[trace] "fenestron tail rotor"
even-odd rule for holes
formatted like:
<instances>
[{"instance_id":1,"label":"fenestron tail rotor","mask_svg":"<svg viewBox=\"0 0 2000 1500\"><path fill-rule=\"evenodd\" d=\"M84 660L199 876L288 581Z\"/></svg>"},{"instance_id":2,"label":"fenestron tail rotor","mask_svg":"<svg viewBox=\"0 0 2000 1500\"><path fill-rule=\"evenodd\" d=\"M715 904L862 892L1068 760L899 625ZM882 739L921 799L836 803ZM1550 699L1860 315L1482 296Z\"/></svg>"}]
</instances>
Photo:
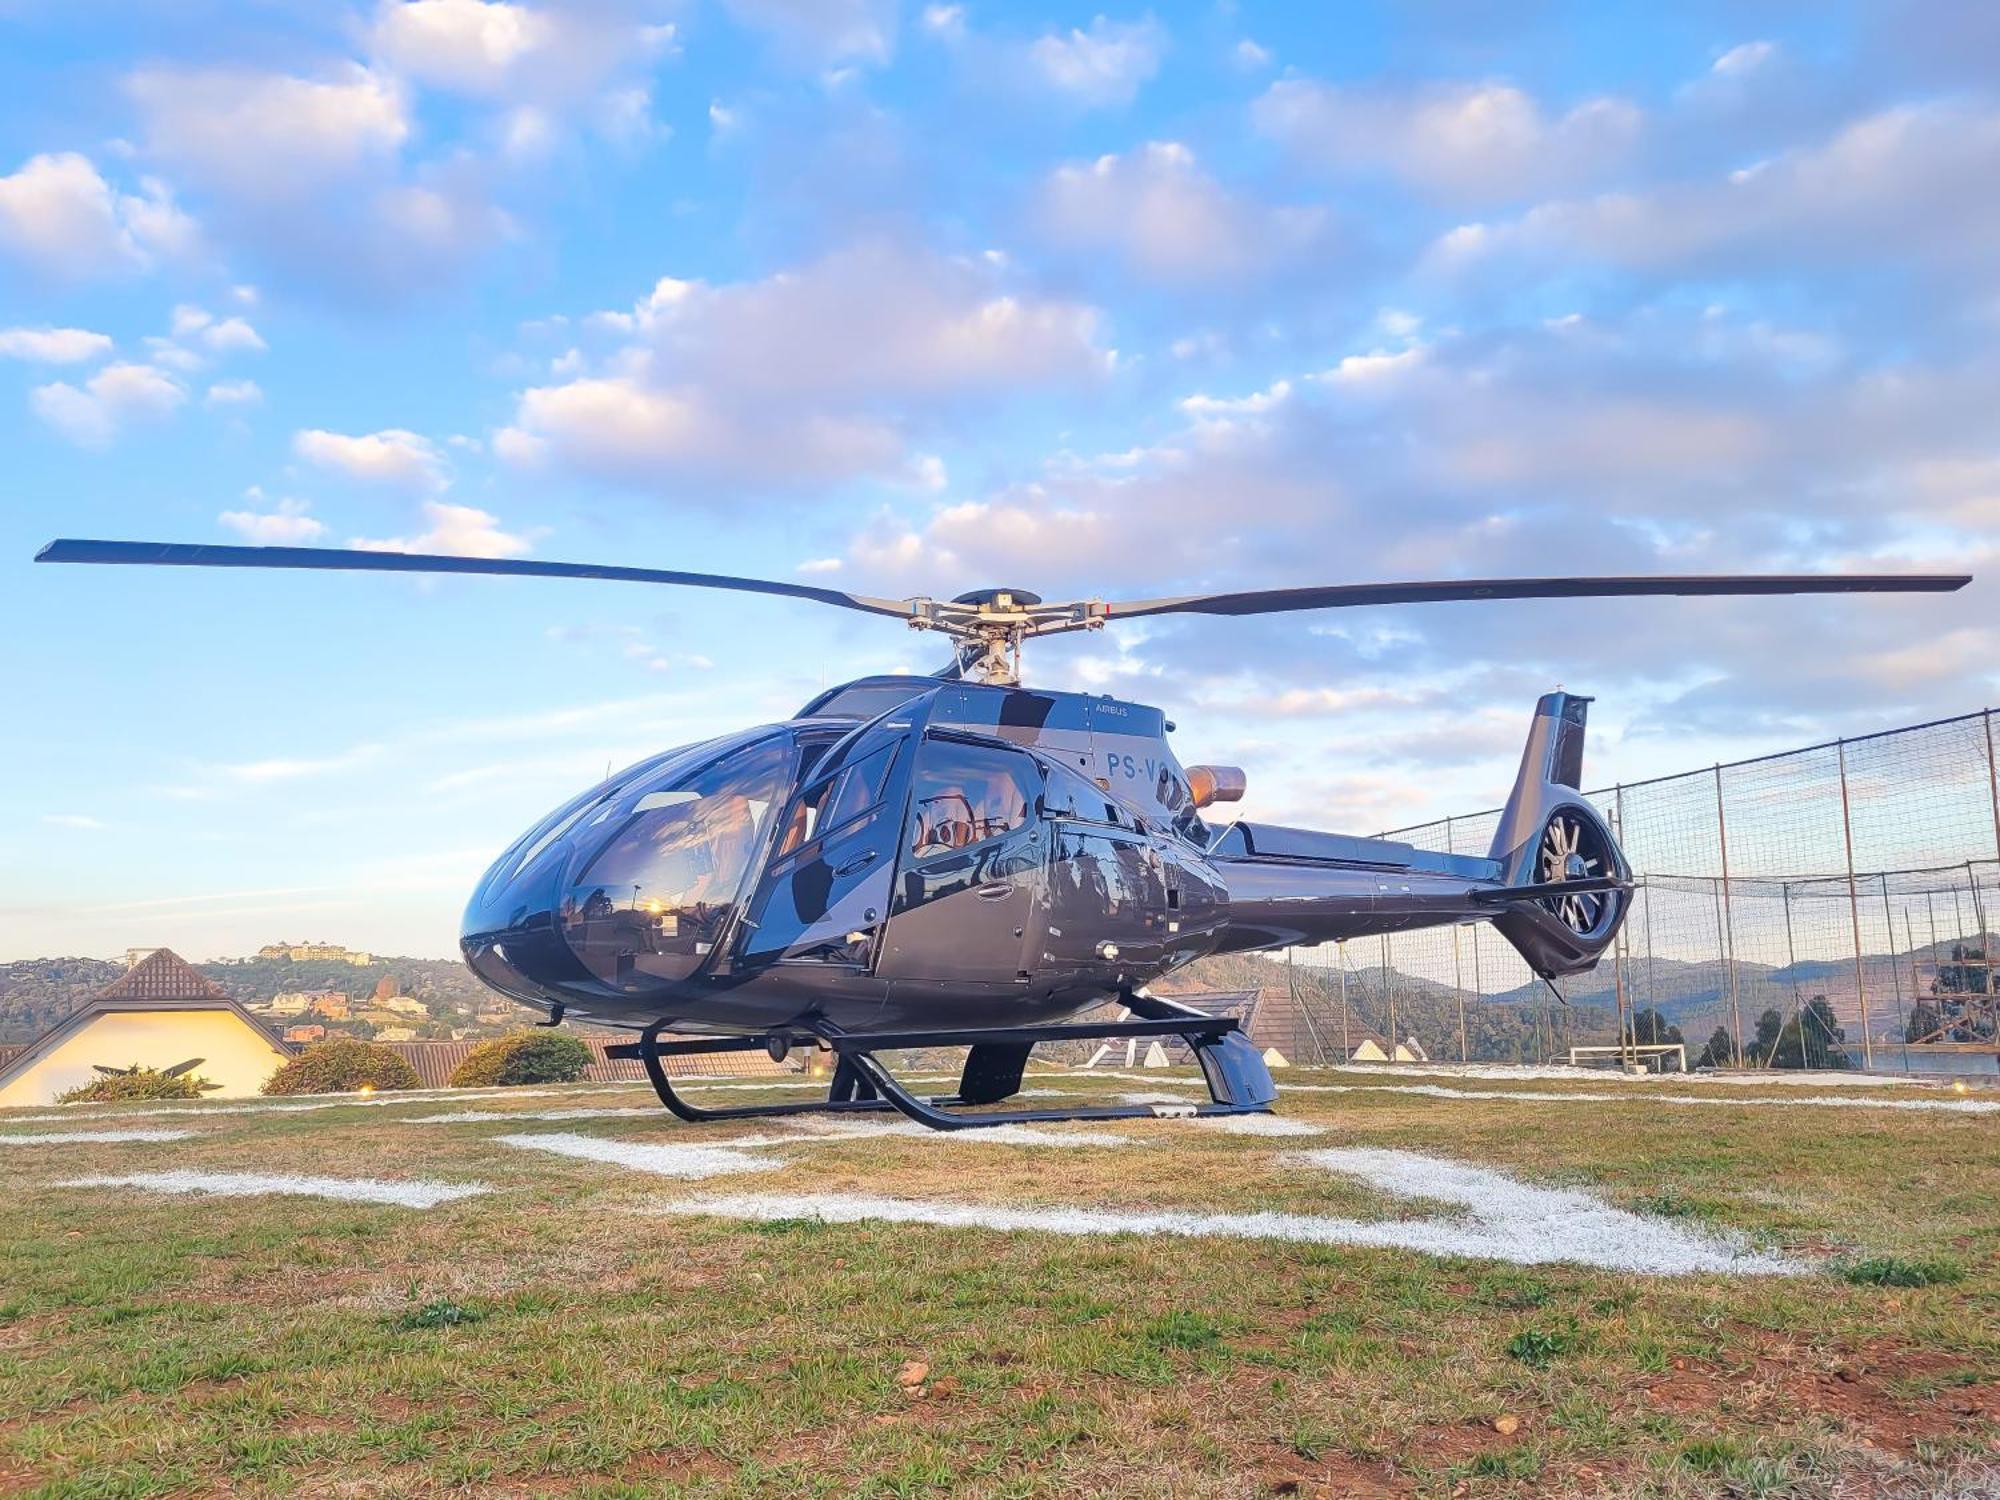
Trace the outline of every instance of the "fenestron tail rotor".
<instances>
[{"instance_id":1,"label":"fenestron tail rotor","mask_svg":"<svg viewBox=\"0 0 2000 1500\"><path fill-rule=\"evenodd\" d=\"M1413 581L1194 594L1125 601L1085 600L1051 603L1026 590L1002 588L974 591L946 601L920 595L898 600L785 581L626 566L410 553L382 550L220 545L65 539L50 543L36 557L39 562L475 574L628 581L755 593L803 600L903 620L913 629L936 631L954 640L956 675L989 683L1017 683L1021 643L1030 637L1099 628L1114 620L1175 613L1239 616L1307 610L1461 601L1631 597L1949 592L1969 584L1970 575L1870 574L1619 576Z\"/></svg>"}]
</instances>

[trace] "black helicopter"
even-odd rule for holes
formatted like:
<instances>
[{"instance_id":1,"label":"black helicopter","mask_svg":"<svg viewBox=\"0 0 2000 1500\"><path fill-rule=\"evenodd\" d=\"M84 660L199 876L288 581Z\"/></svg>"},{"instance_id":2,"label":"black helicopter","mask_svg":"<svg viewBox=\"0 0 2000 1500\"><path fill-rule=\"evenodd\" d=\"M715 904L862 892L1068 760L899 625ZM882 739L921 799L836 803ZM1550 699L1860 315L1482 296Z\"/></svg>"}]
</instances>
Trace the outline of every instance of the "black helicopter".
<instances>
[{"instance_id":1,"label":"black helicopter","mask_svg":"<svg viewBox=\"0 0 2000 1500\"><path fill-rule=\"evenodd\" d=\"M37 561L523 575L658 583L781 595L894 618L952 640L955 659L935 676L870 676L821 693L790 719L667 751L630 767L557 809L502 853L470 897L460 949L481 981L560 1023L567 1014L640 1032L614 1053L641 1059L664 1105L687 1121L818 1111L896 1110L933 1128L1157 1114L1162 1106L991 1111L1020 1090L1031 1047L1046 1041L1179 1036L1200 1062L1212 1096L1202 1115L1268 1110L1276 1095L1266 1064L1236 1023L1148 993L1146 984L1206 954L1265 949L1488 920L1545 980L1589 970L1617 933L1628 907L1632 873L1608 826L1579 791L1588 698L1556 691L1538 701L1516 781L1486 857L1441 854L1390 841L1237 821L1218 829L1202 813L1244 793L1240 769L1178 762L1160 709L1109 697L1021 687L1018 664L1024 639L1167 613L1226 615L1457 600L1958 590L1965 575L1853 575L1537 578L1354 585L1052 604L1020 588L894 600L787 582L620 566L330 549L58 540ZM802 1043L829 1048L837 1060L825 1100L711 1109L683 1100L666 1077L666 1056L767 1048L775 1059ZM956 1093L923 1099L898 1082L879 1054L907 1048L969 1047ZM1130 1020L1069 1022L1112 999Z\"/></svg>"}]
</instances>

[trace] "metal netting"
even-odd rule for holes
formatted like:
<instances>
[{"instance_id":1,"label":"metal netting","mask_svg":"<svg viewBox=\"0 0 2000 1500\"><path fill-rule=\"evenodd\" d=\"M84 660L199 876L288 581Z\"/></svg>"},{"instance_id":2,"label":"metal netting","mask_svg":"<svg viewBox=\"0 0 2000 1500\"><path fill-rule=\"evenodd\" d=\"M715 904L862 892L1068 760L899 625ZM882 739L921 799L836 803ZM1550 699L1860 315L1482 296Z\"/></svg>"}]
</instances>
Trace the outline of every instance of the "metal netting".
<instances>
[{"instance_id":1,"label":"metal netting","mask_svg":"<svg viewBox=\"0 0 2000 1500\"><path fill-rule=\"evenodd\" d=\"M1859 1067L1920 1071L1992 1070L2000 1040L2000 771L1994 710L1586 794L1614 826L1640 882L1619 940L1593 973L1549 987L1486 925L1414 932L1299 952L1319 1036L1339 1030L1327 1010L1337 989L1346 991L1347 1051L1354 1036L1413 1044L1435 1058L1520 1061L1562 1057L1569 1046L1664 1040L1663 1026L1677 1028L1692 1063ZM1395 831L1391 836L1424 850L1486 854L1500 814L1493 810Z\"/></svg>"}]
</instances>

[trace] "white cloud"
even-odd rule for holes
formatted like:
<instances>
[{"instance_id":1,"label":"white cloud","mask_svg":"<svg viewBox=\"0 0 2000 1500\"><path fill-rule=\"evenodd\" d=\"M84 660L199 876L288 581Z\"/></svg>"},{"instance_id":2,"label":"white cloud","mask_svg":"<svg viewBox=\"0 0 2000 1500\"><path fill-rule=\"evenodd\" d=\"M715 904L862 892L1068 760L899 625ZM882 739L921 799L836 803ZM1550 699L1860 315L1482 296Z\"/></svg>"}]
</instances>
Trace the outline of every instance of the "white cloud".
<instances>
[{"instance_id":1,"label":"white cloud","mask_svg":"<svg viewBox=\"0 0 2000 1500\"><path fill-rule=\"evenodd\" d=\"M143 119L147 148L193 177L247 199L285 201L309 198L331 181L348 178L395 157L413 130L402 90L391 76L348 64L323 79L237 69L144 68L130 76L126 85Z\"/></svg>"},{"instance_id":2,"label":"white cloud","mask_svg":"<svg viewBox=\"0 0 2000 1500\"><path fill-rule=\"evenodd\" d=\"M527 537L502 530L497 517L481 509L432 500L424 502L423 513L430 527L414 537L373 540L356 538L353 546L373 550L437 553L474 557L501 558L523 555L532 549Z\"/></svg>"},{"instance_id":3,"label":"white cloud","mask_svg":"<svg viewBox=\"0 0 2000 1500\"><path fill-rule=\"evenodd\" d=\"M268 346L252 326L242 317L228 317L210 324L201 331L201 340L209 349L222 354L244 352L264 352Z\"/></svg>"},{"instance_id":4,"label":"white cloud","mask_svg":"<svg viewBox=\"0 0 2000 1500\"><path fill-rule=\"evenodd\" d=\"M208 387L205 398L206 404L212 407L255 405L263 400L263 392L256 382L248 379L232 379L213 383Z\"/></svg>"},{"instance_id":5,"label":"white cloud","mask_svg":"<svg viewBox=\"0 0 2000 1500\"><path fill-rule=\"evenodd\" d=\"M350 435L310 428L296 433L292 447L298 456L320 466L335 469L357 480L415 491L439 490L448 482L448 468L441 452L429 439L408 430L388 429L369 434Z\"/></svg>"},{"instance_id":6,"label":"white cloud","mask_svg":"<svg viewBox=\"0 0 2000 1500\"><path fill-rule=\"evenodd\" d=\"M106 826L101 820L88 815L51 813L43 815L42 822L50 826L74 830L90 831L101 830Z\"/></svg>"},{"instance_id":7,"label":"white cloud","mask_svg":"<svg viewBox=\"0 0 2000 1500\"><path fill-rule=\"evenodd\" d=\"M1908 263L1949 267L1992 282L1994 256L2000 252L2000 196L1967 188L2000 178L2000 109L1957 103L1899 106L1853 121L1824 142L1722 177L1671 184L1645 190L1547 202L1508 222L1463 225L1438 239L1427 252L1427 267L1449 275L1512 256L1548 261L1598 260L1649 270L1725 264L1732 275L1772 263L1794 276L1828 265L1860 261L1875 269ZM1880 232L1889 223L1899 227L1892 237Z\"/></svg>"},{"instance_id":8,"label":"white cloud","mask_svg":"<svg viewBox=\"0 0 2000 1500\"><path fill-rule=\"evenodd\" d=\"M252 326L242 317L234 316L218 319L204 308L190 304L179 304L172 310L171 332L174 339L194 339L216 353L263 352L268 346Z\"/></svg>"},{"instance_id":9,"label":"white cloud","mask_svg":"<svg viewBox=\"0 0 2000 1500\"><path fill-rule=\"evenodd\" d=\"M1625 161L1637 141L1643 121L1639 110L1627 101L1605 97L1587 100L1561 116L1551 116L1524 91L1505 83L1439 84L1410 89L1340 87L1306 79L1285 79L1273 84L1251 109L1259 131L1281 142L1302 161L1339 173L1391 173L1437 195L1458 199L1501 199L1580 185Z\"/></svg>"},{"instance_id":10,"label":"white cloud","mask_svg":"<svg viewBox=\"0 0 2000 1500\"><path fill-rule=\"evenodd\" d=\"M617 138L635 139L651 104L646 87L613 87L614 80L642 69L673 49L677 33L674 24L648 24L640 17L650 6L617 3L537 6L494 0L381 0L364 39L373 61L398 75L435 88L515 107L508 128L516 151L524 145L524 132L552 140L562 113L591 100L601 130Z\"/></svg>"},{"instance_id":11,"label":"white cloud","mask_svg":"<svg viewBox=\"0 0 2000 1500\"><path fill-rule=\"evenodd\" d=\"M933 3L925 6L920 18L924 30L939 37L953 39L964 35L966 20L965 5L953 3Z\"/></svg>"},{"instance_id":12,"label":"white cloud","mask_svg":"<svg viewBox=\"0 0 2000 1500\"><path fill-rule=\"evenodd\" d=\"M119 362L97 372L80 389L63 381L39 387L31 393L31 404L37 416L78 446L99 447L109 444L129 421L164 418L185 400L186 391L178 382L152 366Z\"/></svg>"},{"instance_id":13,"label":"white cloud","mask_svg":"<svg viewBox=\"0 0 2000 1500\"><path fill-rule=\"evenodd\" d=\"M1090 381L1109 367L1109 355L1096 344L1097 314L1087 306L1023 295L1011 288L995 265L878 242L837 251L799 269L754 281L717 286L665 277L633 311L596 314L588 325L625 341L608 372L523 391L513 425L496 437L496 450L516 462L551 459L592 475L668 487L740 477L773 484L902 472L921 484L928 469L921 455L904 456L905 439L932 413L970 395Z\"/></svg>"},{"instance_id":14,"label":"white cloud","mask_svg":"<svg viewBox=\"0 0 2000 1500\"><path fill-rule=\"evenodd\" d=\"M1247 71L1260 70L1270 65L1273 59L1272 51L1247 37L1238 41L1233 55L1238 66Z\"/></svg>"},{"instance_id":15,"label":"white cloud","mask_svg":"<svg viewBox=\"0 0 2000 1500\"><path fill-rule=\"evenodd\" d=\"M49 276L75 280L98 274L145 269L161 259L190 255L198 237L194 222L179 210L166 186L144 178L139 196L116 191L85 156L75 153L35 155L11 176L0 177L0 249Z\"/></svg>"},{"instance_id":16,"label":"white cloud","mask_svg":"<svg viewBox=\"0 0 2000 1500\"><path fill-rule=\"evenodd\" d=\"M1029 58L1042 83L1086 106L1101 107L1128 105L1157 71L1168 42L1164 30L1150 18L1130 23L1113 21L1100 14L1086 28L1073 28L1066 34L1048 32L1030 45Z\"/></svg>"},{"instance_id":17,"label":"white cloud","mask_svg":"<svg viewBox=\"0 0 2000 1500\"><path fill-rule=\"evenodd\" d=\"M281 499L270 511L225 511L218 516L219 522L254 543L265 545L302 545L316 541L327 533L325 524L309 514L309 502L299 499Z\"/></svg>"},{"instance_id":18,"label":"white cloud","mask_svg":"<svg viewBox=\"0 0 2000 1500\"><path fill-rule=\"evenodd\" d=\"M897 7L893 0L723 0L725 8L737 23L759 31L771 38L780 52L798 64L818 68L840 63L885 64L894 52Z\"/></svg>"},{"instance_id":19,"label":"white cloud","mask_svg":"<svg viewBox=\"0 0 2000 1500\"><path fill-rule=\"evenodd\" d=\"M1274 208L1231 193L1201 168L1187 147L1174 142L1153 142L1127 154L1102 156L1090 163L1059 166L1044 183L1038 203L1043 230L1059 245L1095 253L1110 251L1147 276L1168 281L1193 282L1242 276L1296 256L1324 237L1328 215L1319 208Z\"/></svg>"},{"instance_id":20,"label":"white cloud","mask_svg":"<svg viewBox=\"0 0 2000 1500\"><path fill-rule=\"evenodd\" d=\"M678 479L712 482L737 477L781 484L892 470L902 449L894 430L865 418L802 414L782 419L769 412L733 410L696 385L657 390L628 377L578 379L559 386L532 388L521 393L514 425L496 436L495 447L502 457L521 465L553 461L597 477L641 485Z\"/></svg>"},{"instance_id":21,"label":"white cloud","mask_svg":"<svg viewBox=\"0 0 2000 1500\"><path fill-rule=\"evenodd\" d=\"M43 326L38 328L19 327L0 330L0 357L49 364L80 363L108 355L114 347L113 339L106 335L84 329Z\"/></svg>"},{"instance_id":22,"label":"white cloud","mask_svg":"<svg viewBox=\"0 0 2000 1500\"><path fill-rule=\"evenodd\" d=\"M392 0L379 8L369 39L373 53L403 73L424 83L471 94L505 93L520 65L549 50L557 29L548 15L523 5L472 0Z\"/></svg>"}]
</instances>

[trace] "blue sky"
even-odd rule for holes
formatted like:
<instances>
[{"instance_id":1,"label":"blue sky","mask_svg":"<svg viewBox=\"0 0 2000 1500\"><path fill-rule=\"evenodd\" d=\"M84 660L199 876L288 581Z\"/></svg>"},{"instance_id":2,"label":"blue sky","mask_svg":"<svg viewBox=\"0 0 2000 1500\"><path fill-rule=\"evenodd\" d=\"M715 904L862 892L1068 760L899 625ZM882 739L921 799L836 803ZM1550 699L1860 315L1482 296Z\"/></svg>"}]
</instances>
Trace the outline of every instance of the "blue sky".
<instances>
[{"instance_id":1,"label":"blue sky","mask_svg":"<svg viewBox=\"0 0 2000 1500\"><path fill-rule=\"evenodd\" d=\"M0 957L166 944L200 957L315 936L389 952L445 954L475 875L518 830L614 762L794 708L826 682L942 660L936 641L800 604L602 584L32 568L53 535L407 547L765 574L900 596L1006 582L1056 596L1501 573L1937 567L1993 574L2000 499L2000 12L1951 0L1842 4L1196 4L1125 8L785 0L122 5L0 2L0 623L9 728L0 745ZM1590 780L1628 779L1992 703L2000 660L1992 582L1952 598L1520 604L1148 625L1040 645L1032 679L1160 703L1184 757L1246 764L1254 815L1363 831L1491 804L1508 781L1533 696L1555 683L1599 695Z\"/></svg>"}]
</instances>

